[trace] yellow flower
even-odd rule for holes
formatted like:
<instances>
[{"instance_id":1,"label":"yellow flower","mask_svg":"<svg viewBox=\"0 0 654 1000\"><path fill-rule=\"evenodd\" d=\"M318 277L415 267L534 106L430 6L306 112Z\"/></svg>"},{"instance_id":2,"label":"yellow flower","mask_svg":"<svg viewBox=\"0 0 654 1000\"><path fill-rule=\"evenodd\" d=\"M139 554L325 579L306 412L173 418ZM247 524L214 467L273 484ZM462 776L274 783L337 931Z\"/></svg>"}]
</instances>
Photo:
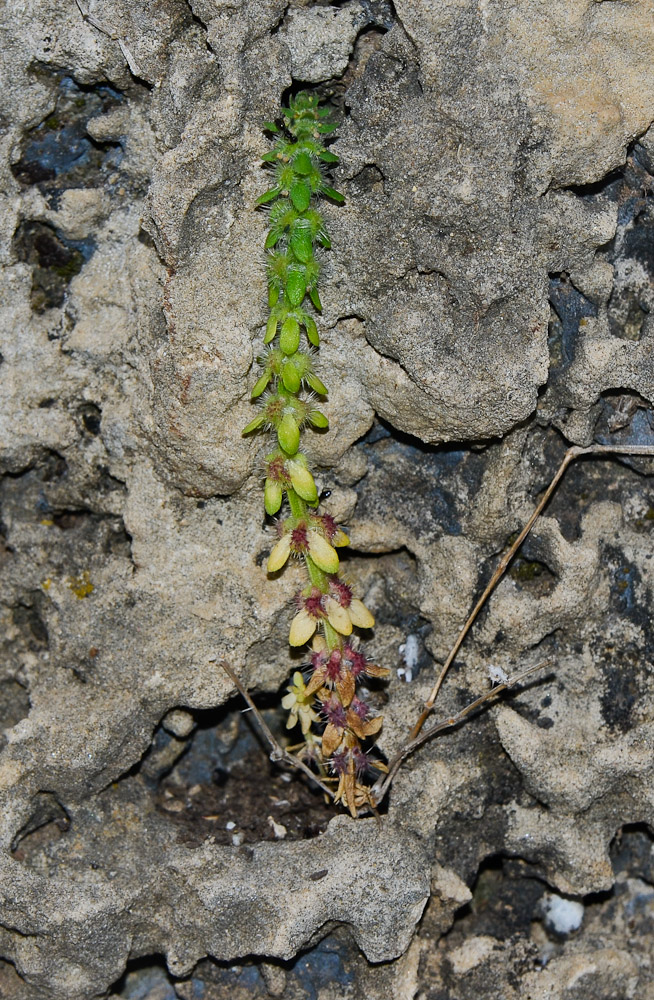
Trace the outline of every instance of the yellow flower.
<instances>
[{"instance_id":1,"label":"yellow flower","mask_svg":"<svg viewBox=\"0 0 654 1000\"><path fill-rule=\"evenodd\" d=\"M286 724L286 728L291 729L300 721L303 734L307 734L313 722L319 721L319 717L312 708L314 697L306 694L306 687L303 676L298 670L293 676L293 682L287 689L289 693L282 698L282 707L289 712L289 718Z\"/></svg>"},{"instance_id":2,"label":"yellow flower","mask_svg":"<svg viewBox=\"0 0 654 1000\"><path fill-rule=\"evenodd\" d=\"M331 626L339 633L346 636L351 634L353 626L364 628L370 628L374 626L374 618L363 602L355 598L351 599L348 607L343 607L334 597L328 596L324 602L328 620Z\"/></svg>"},{"instance_id":3,"label":"yellow flower","mask_svg":"<svg viewBox=\"0 0 654 1000\"><path fill-rule=\"evenodd\" d=\"M289 644L292 646L302 646L313 636L318 624L318 620L305 609L301 609L296 615L291 623L289 638Z\"/></svg>"},{"instance_id":4,"label":"yellow flower","mask_svg":"<svg viewBox=\"0 0 654 1000\"><path fill-rule=\"evenodd\" d=\"M337 572L339 565L338 553L319 531L311 529L304 521L299 521L290 531L286 531L273 548L268 559L267 568L269 573L276 572L284 566L291 553L308 555L320 570L326 573L332 574Z\"/></svg>"}]
</instances>

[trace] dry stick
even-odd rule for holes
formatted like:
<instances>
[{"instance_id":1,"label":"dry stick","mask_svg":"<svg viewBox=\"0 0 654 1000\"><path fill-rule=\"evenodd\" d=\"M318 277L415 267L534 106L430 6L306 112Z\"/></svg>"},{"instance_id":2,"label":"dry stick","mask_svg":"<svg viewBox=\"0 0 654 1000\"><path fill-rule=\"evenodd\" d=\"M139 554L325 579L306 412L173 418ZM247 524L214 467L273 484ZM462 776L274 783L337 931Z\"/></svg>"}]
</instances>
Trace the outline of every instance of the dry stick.
<instances>
[{"instance_id":1,"label":"dry stick","mask_svg":"<svg viewBox=\"0 0 654 1000\"><path fill-rule=\"evenodd\" d=\"M280 746L262 716L249 694L227 662L220 660L219 664L230 678L252 711L261 730L271 747L270 760L274 762L284 762L302 771L313 781L333 800L334 794L304 762Z\"/></svg>"},{"instance_id":2,"label":"dry stick","mask_svg":"<svg viewBox=\"0 0 654 1000\"><path fill-rule=\"evenodd\" d=\"M390 762L387 774L381 776L371 790L371 796L377 805L382 801L400 767L409 756L420 746L439 733L456 726L475 710L504 691L515 687L531 674L550 664L552 660L544 660L526 669L517 675L494 687L467 705L455 715L442 720L404 745Z\"/></svg>"},{"instance_id":3,"label":"dry stick","mask_svg":"<svg viewBox=\"0 0 654 1000\"><path fill-rule=\"evenodd\" d=\"M587 447L573 446L566 453L558 469L538 505L513 544L500 561L492 577L461 630L443 666L421 714L410 735L410 741L415 740L432 710L443 681L465 638L476 618L503 575L509 564L551 497L569 464L576 458L582 455L611 455L620 454L633 456L654 457L654 446L626 446L592 445Z\"/></svg>"}]
</instances>

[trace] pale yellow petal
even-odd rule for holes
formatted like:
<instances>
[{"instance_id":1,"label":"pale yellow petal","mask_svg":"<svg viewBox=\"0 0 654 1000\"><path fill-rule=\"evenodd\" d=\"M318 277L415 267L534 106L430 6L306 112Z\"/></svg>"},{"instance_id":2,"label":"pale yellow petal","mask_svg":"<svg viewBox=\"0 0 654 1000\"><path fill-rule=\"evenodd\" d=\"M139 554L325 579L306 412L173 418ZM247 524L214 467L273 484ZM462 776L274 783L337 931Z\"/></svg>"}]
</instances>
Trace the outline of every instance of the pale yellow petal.
<instances>
[{"instance_id":1,"label":"pale yellow petal","mask_svg":"<svg viewBox=\"0 0 654 1000\"><path fill-rule=\"evenodd\" d=\"M282 707L286 710L290 710L296 702L296 698L295 694L291 692L283 697L281 700Z\"/></svg>"},{"instance_id":2,"label":"pale yellow petal","mask_svg":"<svg viewBox=\"0 0 654 1000\"><path fill-rule=\"evenodd\" d=\"M313 561L323 572L331 574L338 572L339 562L338 555L336 551L324 537L318 533L313 531L308 531L308 537L309 555Z\"/></svg>"},{"instance_id":3,"label":"pale yellow petal","mask_svg":"<svg viewBox=\"0 0 654 1000\"><path fill-rule=\"evenodd\" d=\"M337 547L340 547L349 545L349 537L339 528L338 528L332 539L332 544Z\"/></svg>"},{"instance_id":4,"label":"pale yellow petal","mask_svg":"<svg viewBox=\"0 0 654 1000\"><path fill-rule=\"evenodd\" d=\"M322 634L316 634L312 641L312 647L314 651L319 652L326 650L327 646L325 638Z\"/></svg>"},{"instance_id":5,"label":"pale yellow petal","mask_svg":"<svg viewBox=\"0 0 654 1000\"><path fill-rule=\"evenodd\" d=\"M289 636L289 643L293 646L300 646L309 641L316 629L318 621L303 608L294 618L291 624Z\"/></svg>"},{"instance_id":6,"label":"pale yellow petal","mask_svg":"<svg viewBox=\"0 0 654 1000\"><path fill-rule=\"evenodd\" d=\"M325 604L327 612L329 624L338 632L343 635L349 635L352 631L352 622L348 610L342 607L337 601L332 598L327 598Z\"/></svg>"},{"instance_id":7,"label":"pale yellow petal","mask_svg":"<svg viewBox=\"0 0 654 1000\"><path fill-rule=\"evenodd\" d=\"M299 462L291 460L287 462L286 466L293 487L300 497L309 503L315 503L317 500L317 492L314 480L310 471Z\"/></svg>"},{"instance_id":8,"label":"pale yellow petal","mask_svg":"<svg viewBox=\"0 0 654 1000\"><path fill-rule=\"evenodd\" d=\"M349 611L350 617L353 625L363 628L370 628L374 626L375 622L374 617L361 600L355 598L350 601Z\"/></svg>"},{"instance_id":9,"label":"pale yellow petal","mask_svg":"<svg viewBox=\"0 0 654 1000\"><path fill-rule=\"evenodd\" d=\"M283 567L289 557L290 552L291 534L285 534L276 544L270 553L267 565L267 572L274 573Z\"/></svg>"}]
</instances>

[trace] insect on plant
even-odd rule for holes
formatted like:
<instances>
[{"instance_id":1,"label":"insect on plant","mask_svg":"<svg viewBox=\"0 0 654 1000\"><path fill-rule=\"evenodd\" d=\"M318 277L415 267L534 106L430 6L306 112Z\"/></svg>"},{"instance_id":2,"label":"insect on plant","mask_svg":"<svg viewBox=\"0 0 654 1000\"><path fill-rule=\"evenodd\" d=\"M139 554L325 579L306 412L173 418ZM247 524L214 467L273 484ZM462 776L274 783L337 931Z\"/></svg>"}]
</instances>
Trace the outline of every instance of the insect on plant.
<instances>
[{"instance_id":1,"label":"insect on plant","mask_svg":"<svg viewBox=\"0 0 654 1000\"><path fill-rule=\"evenodd\" d=\"M614 455L654 457L654 446L575 445L569 449L533 513L499 564L461 629L405 744L387 764L369 750L384 720L374 715L359 687L365 677L385 678L391 671L369 661L354 631L372 629L375 620L343 575L337 549L348 544L348 537L329 515L319 511L320 500L306 454L300 448L302 433L307 427L319 433L327 431L329 422L319 406L329 390L315 371L320 338L316 321L322 309L319 291L320 255L332 246L320 208L322 198L341 204L345 198L330 185L330 171L340 160L325 145L335 128L316 96L303 91L290 99L277 121L264 123L275 146L261 158L273 175L273 184L256 202L268 212L269 233L266 239L269 316L258 361L261 371L250 395L260 410L242 433L270 431L274 443L265 458L264 506L269 517L277 516L277 540L268 558L267 571L274 577L292 556L304 561L308 583L296 596L297 610L288 632L291 647L306 648L311 674L296 671L281 704L289 714L287 728L301 730L301 742L287 748L280 746L229 663L221 665L248 704L271 748L270 758L297 768L355 817L376 811L405 760L429 739L463 722L470 714L546 665L546 660L496 684L455 715L427 725L449 669L474 622L555 491L570 463L581 455L599 458Z\"/></svg>"}]
</instances>

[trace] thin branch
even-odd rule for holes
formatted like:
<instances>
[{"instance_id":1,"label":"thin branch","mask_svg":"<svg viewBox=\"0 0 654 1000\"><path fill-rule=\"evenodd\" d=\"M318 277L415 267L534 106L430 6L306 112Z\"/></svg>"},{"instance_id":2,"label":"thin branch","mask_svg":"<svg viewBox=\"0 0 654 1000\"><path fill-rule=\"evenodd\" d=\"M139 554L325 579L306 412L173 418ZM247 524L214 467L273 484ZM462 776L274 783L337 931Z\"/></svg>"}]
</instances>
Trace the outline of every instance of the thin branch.
<instances>
[{"instance_id":1,"label":"thin branch","mask_svg":"<svg viewBox=\"0 0 654 1000\"><path fill-rule=\"evenodd\" d=\"M502 692L513 688L522 682L526 677L550 664L552 660L544 660L502 683L495 686L488 691L471 702L455 715L442 720L412 739L399 750L389 764L388 773L382 776L371 789L371 795L375 803L379 804L386 794L397 772L407 758L417 749L429 740L440 733L456 726L479 707L493 699Z\"/></svg>"},{"instance_id":2,"label":"thin branch","mask_svg":"<svg viewBox=\"0 0 654 1000\"><path fill-rule=\"evenodd\" d=\"M447 673L474 621L504 574L508 566L550 499L570 463L576 458L583 455L607 456L620 454L633 456L654 457L654 446L626 446L592 445L587 447L573 446L566 453L557 471L533 513L514 542L499 563L483 593L475 605L459 634L443 666L420 716L410 735L410 740L415 740L431 712L440 689Z\"/></svg>"},{"instance_id":3,"label":"thin branch","mask_svg":"<svg viewBox=\"0 0 654 1000\"><path fill-rule=\"evenodd\" d=\"M111 30L105 27L103 23L94 15L89 10L84 8L81 0L75 0L77 6L84 21L86 22L114 41L118 40L117 34Z\"/></svg>"},{"instance_id":4,"label":"thin branch","mask_svg":"<svg viewBox=\"0 0 654 1000\"><path fill-rule=\"evenodd\" d=\"M283 748L277 741L251 697L233 670L224 660L216 661L228 675L252 711L262 733L271 746L270 760L276 763L283 762L301 771L322 789L321 790L333 800L334 793L303 761Z\"/></svg>"}]
</instances>

